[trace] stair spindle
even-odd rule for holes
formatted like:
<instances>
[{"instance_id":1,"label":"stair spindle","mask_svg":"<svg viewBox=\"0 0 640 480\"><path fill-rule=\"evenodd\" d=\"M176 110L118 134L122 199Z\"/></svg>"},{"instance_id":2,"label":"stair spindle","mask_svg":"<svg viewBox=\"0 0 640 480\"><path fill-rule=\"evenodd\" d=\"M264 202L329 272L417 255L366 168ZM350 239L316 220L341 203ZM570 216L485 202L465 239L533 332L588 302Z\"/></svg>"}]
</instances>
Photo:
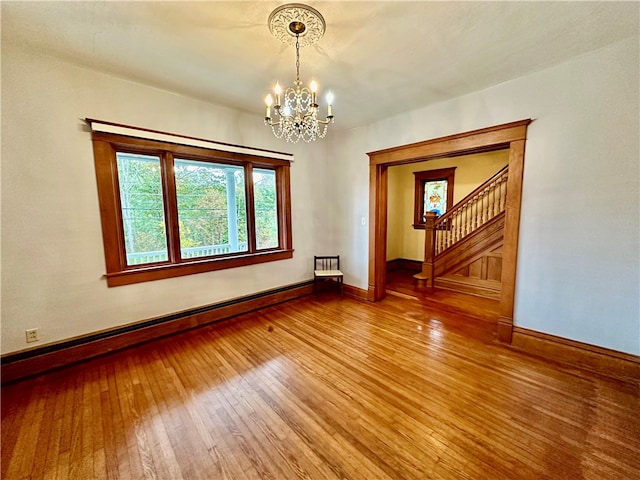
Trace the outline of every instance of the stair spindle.
<instances>
[{"instance_id":1,"label":"stair spindle","mask_svg":"<svg viewBox=\"0 0 640 480\"><path fill-rule=\"evenodd\" d=\"M477 196L474 196L469 207L470 211L470 233L474 231L476 227L477 205Z\"/></svg>"},{"instance_id":2,"label":"stair spindle","mask_svg":"<svg viewBox=\"0 0 640 480\"><path fill-rule=\"evenodd\" d=\"M484 200L483 207L483 223L487 221L489 218L489 211L491 203L491 191L487 191L487 193Z\"/></svg>"},{"instance_id":3,"label":"stair spindle","mask_svg":"<svg viewBox=\"0 0 640 480\"><path fill-rule=\"evenodd\" d=\"M481 224L484 224L488 219L488 209L490 202L490 196L491 192L490 190L486 190L483 199L482 207Z\"/></svg>"},{"instance_id":4,"label":"stair spindle","mask_svg":"<svg viewBox=\"0 0 640 480\"><path fill-rule=\"evenodd\" d=\"M494 184L490 194L491 196L491 207L489 210L490 213L489 218L492 218L496 216L496 209L498 205L496 201L496 188L497 183L495 184Z\"/></svg>"},{"instance_id":5,"label":"stair spindle","mask_svg":"<svg viewBox=\"0 0 640 480\"><path fill-rule=\"evenodd\" d=\"M507 182L505 177L504 184L504 191L503 204L502 209L505 210L506 208L506 201L508 192L507 187Z\"/></svg>"},{"instance_id":6,"label":"stair spindle","mask_svg":"<svg viewBox=\"0 0 640 480\"><path fill-rule=\"evenodd\" d=\"M473 230L476 230L479 226L480 223L479 218L479 208L481 204L481 198L482 198L481 194L475 197L474 208L475 212L473 218Z\"/></svg>"},{"instance_id":7,"label":"stair spindle","mask_svg":"<svg viewBox=\"0 0 640 480\"><path fill-rule=\"evenodd\" d=\"M461 211L462 223L461 234L460 238L464 238L464 235L465 237L467 233L466 214L466 203L462 206Z\"/></svg>"}]
</instances>

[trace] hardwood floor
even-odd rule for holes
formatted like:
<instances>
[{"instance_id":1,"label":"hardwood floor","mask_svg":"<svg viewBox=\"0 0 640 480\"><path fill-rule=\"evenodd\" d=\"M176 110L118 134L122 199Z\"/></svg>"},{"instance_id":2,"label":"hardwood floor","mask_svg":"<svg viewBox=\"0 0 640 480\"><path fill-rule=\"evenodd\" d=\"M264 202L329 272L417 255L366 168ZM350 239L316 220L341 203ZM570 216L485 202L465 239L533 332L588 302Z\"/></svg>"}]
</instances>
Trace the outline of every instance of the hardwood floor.
<instances>
[{"instance_id":1,"label":"hardwood floor","mask_svg":"<svg viewBox=\"0 0 640 480\"><path fill-rule=\"evenodd\" d=\"M422 304L439 308L449 312L470 315L477 319L493 323L497 322L499 311L499 300L491 299L435 288L419 288L413 276L417 272L410 269L398 268L388 272L386 289L388 294L419 300Z\"/></svg>"},{"instance_id":2,"label":"hardwood floor","mask_svg":"<svg viewBox=\"0 0 640 480\"><path fill-rule=\"evenodd\" d=\"M310 296L2 387L2 479L138 479L256 479L637 479L640 468L640 403L638 385L600 376L526 356L497 344L489 311L472 300L428 303L392 295L375 305L323 293L318 300Z\"/></svg>"}]
</instances>

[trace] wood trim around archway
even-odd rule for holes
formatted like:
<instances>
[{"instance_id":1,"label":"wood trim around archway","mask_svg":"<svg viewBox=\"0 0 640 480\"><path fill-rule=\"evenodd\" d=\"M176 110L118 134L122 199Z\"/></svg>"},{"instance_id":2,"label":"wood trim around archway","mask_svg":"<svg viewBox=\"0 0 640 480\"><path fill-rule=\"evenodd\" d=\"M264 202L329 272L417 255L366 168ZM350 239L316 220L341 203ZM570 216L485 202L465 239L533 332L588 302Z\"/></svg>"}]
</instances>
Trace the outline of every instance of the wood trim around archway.
<instances>
[{"instance_id":1,"label":"wood trim around archway","mask_svg":"<svg viewBox=\"0 0 640 480\"><path fill-rule=\"evenodd\" d=\"M527 128L532 119L518 121L453 135L367 153L370 159L369 229L369 273L368 300L375 302L381 300L386 294L387 193L388 167L439 158L457 156L505 149L509 148L509 174L507 186L508 193L506 206L503 254L502 281L498 323L498 339L503 342L511 343L513 329L513 319L518 241L522 191L524 157Z\"/></svg>"}]
</instances>

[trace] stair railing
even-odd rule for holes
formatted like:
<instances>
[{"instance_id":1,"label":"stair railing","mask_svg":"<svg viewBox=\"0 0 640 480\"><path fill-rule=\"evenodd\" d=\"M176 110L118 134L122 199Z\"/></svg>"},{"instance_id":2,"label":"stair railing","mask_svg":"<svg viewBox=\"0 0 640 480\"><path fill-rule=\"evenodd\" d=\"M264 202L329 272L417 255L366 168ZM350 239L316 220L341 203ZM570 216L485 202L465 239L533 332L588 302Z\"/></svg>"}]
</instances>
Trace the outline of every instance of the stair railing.
<instances>
[{"instance_id":1,"label":"stair railing","mask_svg":"<svg viewBox=\"0 0 640 480\"><path fill-rule=\"evenodd\" d=\"M434 254L438 255L481 227L490 220L504 211L506 204L508 169L507 165L485 182L460 201L450 210L436 220L434 226L435 231Z\"/></svg>"},{"instance_id":2,"label":"stair railing","mask_svg":"<svg viewBox=\"0 0 640 480\"><path fill-rule=\"evenodd\" d=\"M485 182L465 197L441 217L437 218L435 212L426 212L425 217L425 251L421 272L415 275L419 286L433 287L434 283L434 273L435 257L490 221L505 210L506 204L508 169L507 165Z\"/></svg>"}]
</instances>

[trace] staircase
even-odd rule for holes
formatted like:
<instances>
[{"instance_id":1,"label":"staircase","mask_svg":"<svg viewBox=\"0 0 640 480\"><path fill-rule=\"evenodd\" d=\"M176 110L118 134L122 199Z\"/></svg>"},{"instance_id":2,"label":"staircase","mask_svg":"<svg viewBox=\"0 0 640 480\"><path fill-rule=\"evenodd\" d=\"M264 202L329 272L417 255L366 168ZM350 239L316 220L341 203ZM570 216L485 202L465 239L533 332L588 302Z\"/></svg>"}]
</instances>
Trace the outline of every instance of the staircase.
<instances>
[{"instance_id":1,"label":"staircase","mask_svg":"<svg viewBox=\"0 0 640 480\"><path fill-rule=\"evenodd\" d=\"M425 217L425 257L421 272L414 277L427 285L499 300L501 291L502 251L504 232L506 197L507 191L508 166L506 166L477 188L441 217L437 219L435 213L428 212Z\"/></svg>"}]
</instances>

